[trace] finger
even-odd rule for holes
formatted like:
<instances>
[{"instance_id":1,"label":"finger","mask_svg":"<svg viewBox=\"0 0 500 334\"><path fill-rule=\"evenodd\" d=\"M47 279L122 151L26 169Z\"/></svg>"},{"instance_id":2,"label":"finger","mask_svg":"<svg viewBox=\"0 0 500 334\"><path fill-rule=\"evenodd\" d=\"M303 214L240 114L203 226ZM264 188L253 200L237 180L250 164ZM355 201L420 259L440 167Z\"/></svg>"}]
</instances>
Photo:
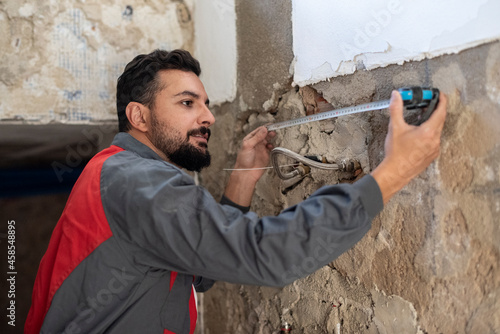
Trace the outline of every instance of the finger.
<instances>
[{"instance_id":1,"label":"finger","mask_svg":"<svg viewBox=\"0 0 500 334\"><path fill-rule=\"evenodd\" d=\"M448 100L446 95L444 93L440 93L439 98L439 102L436 109L434 111L429 119L425 122L422 124L428 124L425 126L429 126L441 131L444 125L445 119L446 119L447 109L447 104Z\"/></svg>"},{"instance_id":2,"label":"finger","mask_svg":"<svg viewBox=\"0 0 500 334\"><path fill-rule=\"evenodd\" d=\"M261 129L264 128L267 132L267 128L263 127L265 126L260 126L262 127L259 127L255 129L251 132L245 136L243 140L247 140L253 137L258 133L263 130Z\"/></svg>"},{"instance_id":3,"label":"finger","mask_svg":"<svg viewBox=\"0 0 500 334\"><path fill-rule=\"evenodd\" d=\"M271 130L270 132L268 129L268 134L267 139L271 139L275 137L276 136L276 132ZM273 123L269 122L265 124L262 125L266 128L267 129L269 128L267 127Z\"/></svg>"},{"instance_id":4,"label":"finger","mask_svg":"<svg viewBox=\"0 0 500 334\"><path fill-rule=\"evenodd\" d=\"M268 131L266 139L269 140L273 139L276 135L276 132L274 131Z\"/></svg>"},{"instance_id":5,"label":"finger","mask_svg":"<svg viewBox=\"0 0 500 334\"><path fill-rule=\"evenodd\" d=\"M274 140L276 136L276 133L274 132L268 132L268 133L265 139L266 143L272 143L276 140Z\"/></svg>"},{"instance_id":6,"label":"finger","mask_svg":"<svg viewBox=\"0 0 500 334\"><path fill-rule=\"evenodd\" d=\"M396 128L406 125L406 123L403 117L403 102L400 94L398 91L394 90L391 94L390 104L389 108L390 116L390 125Z\"/></svg>"},{"instance_id":7,"label":"finger","mask_svg":"<svg viewBox=\"0 0 500 334\"><path fill-rule=\"evenodd\" d=\"M249 146L250 147L254 147L265 139L268 134L268 131L266 127L262 126L253 131L244 138L245 145Z\"/></svg>"}]
</instances>

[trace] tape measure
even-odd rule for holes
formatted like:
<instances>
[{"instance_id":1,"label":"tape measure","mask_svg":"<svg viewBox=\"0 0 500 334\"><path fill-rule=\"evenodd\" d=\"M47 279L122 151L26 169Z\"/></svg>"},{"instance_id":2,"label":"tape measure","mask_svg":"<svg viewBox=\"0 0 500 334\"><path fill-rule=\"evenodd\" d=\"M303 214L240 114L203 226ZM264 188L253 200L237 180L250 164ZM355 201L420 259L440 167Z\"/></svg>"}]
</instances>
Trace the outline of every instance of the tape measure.
<instances>
[{"instance_id":1,"label":"tape measure","mask_svg":"<svg viewBox=\"0 0 500 334\"><path fill-rule=\"evenodd\" d=\"M388 108L390 104L390 100L384 100L348 107L328 111L308 116L301 117L291 120L271 124L267 126L268 131L272 131L293 126L304 124L321 120L324 120L346 115L375 110L379 110ZM427 120L434 110L439 99L439 89L434 88L415 86L413 87L407 87L398 89L403 101L404 106L408 109L423 108L427 107L426 111L421 116L415 125L419 125Z\"/></svg>"}]
</instances>

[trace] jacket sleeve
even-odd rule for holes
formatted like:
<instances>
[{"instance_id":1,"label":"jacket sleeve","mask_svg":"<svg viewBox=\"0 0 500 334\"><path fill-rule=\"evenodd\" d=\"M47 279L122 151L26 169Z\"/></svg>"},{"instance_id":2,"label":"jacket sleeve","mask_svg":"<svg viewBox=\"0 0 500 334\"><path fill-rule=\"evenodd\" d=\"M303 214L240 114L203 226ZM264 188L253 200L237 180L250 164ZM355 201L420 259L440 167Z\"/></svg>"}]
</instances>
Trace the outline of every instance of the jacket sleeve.
<instances>
[{"instance_id":1,"label":"jacket sleeve","mask_svg":"<svg viewBox=\"0 0 500 334\"><path fill-rule=\"evenodd\" d=\"M199 276L197 276L194 282L194 286L197 292L205 292L211 288L215 283L215 281L210 279ZM237 204L230 200L224 195L223 195L219 203L232 206L238 209L242 212L245 213L249 212L250 207L244 207Z\"/></svg>"},{"instance_id":2,"label":"jacket sleeve","mask_svg":"<svg viewBox=\"0 0 500 334\"><path fill-rule=\"evenodd\" d=\"M217 203L205 189L195 185L191 177L177 169L158 162L139 161L133 165L118 163L103 168L101 194L107 218L114 234L133 261L146 267L160 268L235 283L277 286L283 286L309 274L332 261L359 241L370 228L372 219L382 208L382 197L376 181L369 175L352 185L348 184L323 187L302 202L285 210L277 216L260 218L253 212L244 213L231 206Z\"/></svg>"},{"instance_id":3,"label":"jacket sleeve","mask_svg":"<svg viewBox=\"0 0 500 334\"><path fill-rule=\"evenodd\" d=\"M250 207L247 207L241 206L228 199L225 195L223 195L219 203L225 205L229 205L238 209L243 213L247 213L250 211Z\"/></svg>"},{"instance_id":4,"label":"jacket sleeve","mask_svg":"<svg viewBox=\"0 0 500 334\"><path fill-rule=\"evenodd\" d=\"M196 277L193 284L197 292L205 292L207 291L214 285L215 281L210 279L199 276L196 276Z\"/></svg>"},{"instance_id":5,"label":"jacket sleeve","mask_svg":"<svg viewBox=\"0 0 500 334\"><path fill-rule=\"evenodd\" d=\"M197 292L205 292L211 288L214 285L215 281L210 279L199 276L195 279L194 285ZM244 213L246 213L249 211L250 207L244 207L237 204L228 199L225 195L223 195L219 203L229 205L234 207L238 209Z\"/></svg>"}]
</instances>

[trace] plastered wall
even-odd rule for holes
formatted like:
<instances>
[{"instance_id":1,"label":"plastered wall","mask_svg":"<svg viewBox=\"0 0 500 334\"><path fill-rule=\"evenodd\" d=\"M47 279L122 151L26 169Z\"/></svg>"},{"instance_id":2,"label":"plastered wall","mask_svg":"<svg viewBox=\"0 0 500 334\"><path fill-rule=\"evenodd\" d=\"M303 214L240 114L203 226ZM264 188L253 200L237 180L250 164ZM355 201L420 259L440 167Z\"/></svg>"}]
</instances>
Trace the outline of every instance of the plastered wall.
<instances>
[{"instance_id":1,"label":"plastered wall","mask_svg":"<svg viewBox=\"0 0 500 334\"><path fill-rule=\"evenodd\" d=\"M336 76L354 73L358 67L369 69L395 64L431 58L445 54L450 54L500 38L500 22L497 18L500 8L500 3L493 0L470 1L466 0L443 0L439 1L423 0L417 2L405 0L375 0L351 2L339 2L324 0L316 0L312 6L308 1L292 0L292 7L294 63L294 82L300 86L317 83Z\"/></svg>"},{"instance_id":2,"label":"plastered wall","mask_svg":"<svg viewBox=\"0 0 500 334\"><path fill-rule=\"evenodd\" d=\"M281 289L228 284L220 282L204 296L204 333L278 333L284 320L292 325L292 333L496 333L500 331L500 217L500 42L493 42L450 55L367 71L360 69L353 74L334 78L306 88L321 95L336 108L388 98L392 89L410 85L433 85L449 96L448 115L443 134L441 155L430 167L395 196L373 222L371 230L355 247L321 270ZM246 2L237 3L239 49L237 101L214 109L217 119L211 140L213 148L224 146L224 150L211 149L215 159L212 166L202 174L202 181L218 198L229 173L221 170L232 166L241 138L253 128L270 121L278 121L305 115L312 102L305 90L290 86L291 78L286 65L292 61L289 15L290 7L286 4L265 7L264 1ZM368 173L383 160L383 146L389 120L387 110L355 115L278 131L275 144L302 154L321 154L331 159L354 158L360 162L364 173ZM271 171L266 173L257 187L252 209L261 215L272 215L308 196L323 184L355 181L355 175L313 170L311 175L294 185L284 183ZM309 259L289 274L299 275L313 259ZM248 47L248 54L242 53L240 47ZM265 26L267 34L257 34Z\"/></svg>"},{"instance_id":3,"label":"plastered wall","mask_svg":"<svg viewBox=\"0 0 500 334\"><path fill-rule=\"evenodd\" d=\"M45 124L50 122L79 123L91 123L116 122L115 92L116 80L128 62L139 53L147 53L157 48L171 49L184 48L193 51L192 2L179 0L125 1L58 1L54 0L40 1L31 0L21 1L8 0L0 3L0 76L0 121L22 121L37 124Z\"/></svg>"},{"instance_id":4,"label":"plastered wall","mask_svg":"<svg viewBox=\"0 0 500 334\"><path fill-rule=\"evenodd\" d=\"M237 58L236 35L236 25L235 0L214 0L210 1L200 0L195 0L194 3L193 17L195 34L195 48L194 53L201 65L203 70L200 77L210 98L211 105L217 105L227 101L234 100L236 93L236 79L237 75L236 68Z\"/></svg>"}]
</instances>

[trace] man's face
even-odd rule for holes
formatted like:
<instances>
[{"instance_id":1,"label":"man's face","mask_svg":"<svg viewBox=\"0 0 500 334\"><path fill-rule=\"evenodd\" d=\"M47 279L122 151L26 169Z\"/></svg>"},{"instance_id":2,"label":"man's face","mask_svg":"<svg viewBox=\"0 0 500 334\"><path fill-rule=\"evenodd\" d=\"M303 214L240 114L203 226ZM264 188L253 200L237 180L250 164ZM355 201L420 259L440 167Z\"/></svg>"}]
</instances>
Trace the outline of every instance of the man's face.
<instances>
[{"instance_id":1,"label":"man's face","mask_svg":"<svg viewBox=\"0 0 500 334\"><path fill-rule=\"evenodd\" d=\"M176 70L165 70L158 73L159 80L163 89L156 95L155 104L151 111L150 130L147 135L152 144L165 155L174 164L192 171L199 171L210 164L210 156L207 146L210 135L209 127L216 121L208 108L208 98L203 85L195 73Z\"/></svg>"}]
</instances>

